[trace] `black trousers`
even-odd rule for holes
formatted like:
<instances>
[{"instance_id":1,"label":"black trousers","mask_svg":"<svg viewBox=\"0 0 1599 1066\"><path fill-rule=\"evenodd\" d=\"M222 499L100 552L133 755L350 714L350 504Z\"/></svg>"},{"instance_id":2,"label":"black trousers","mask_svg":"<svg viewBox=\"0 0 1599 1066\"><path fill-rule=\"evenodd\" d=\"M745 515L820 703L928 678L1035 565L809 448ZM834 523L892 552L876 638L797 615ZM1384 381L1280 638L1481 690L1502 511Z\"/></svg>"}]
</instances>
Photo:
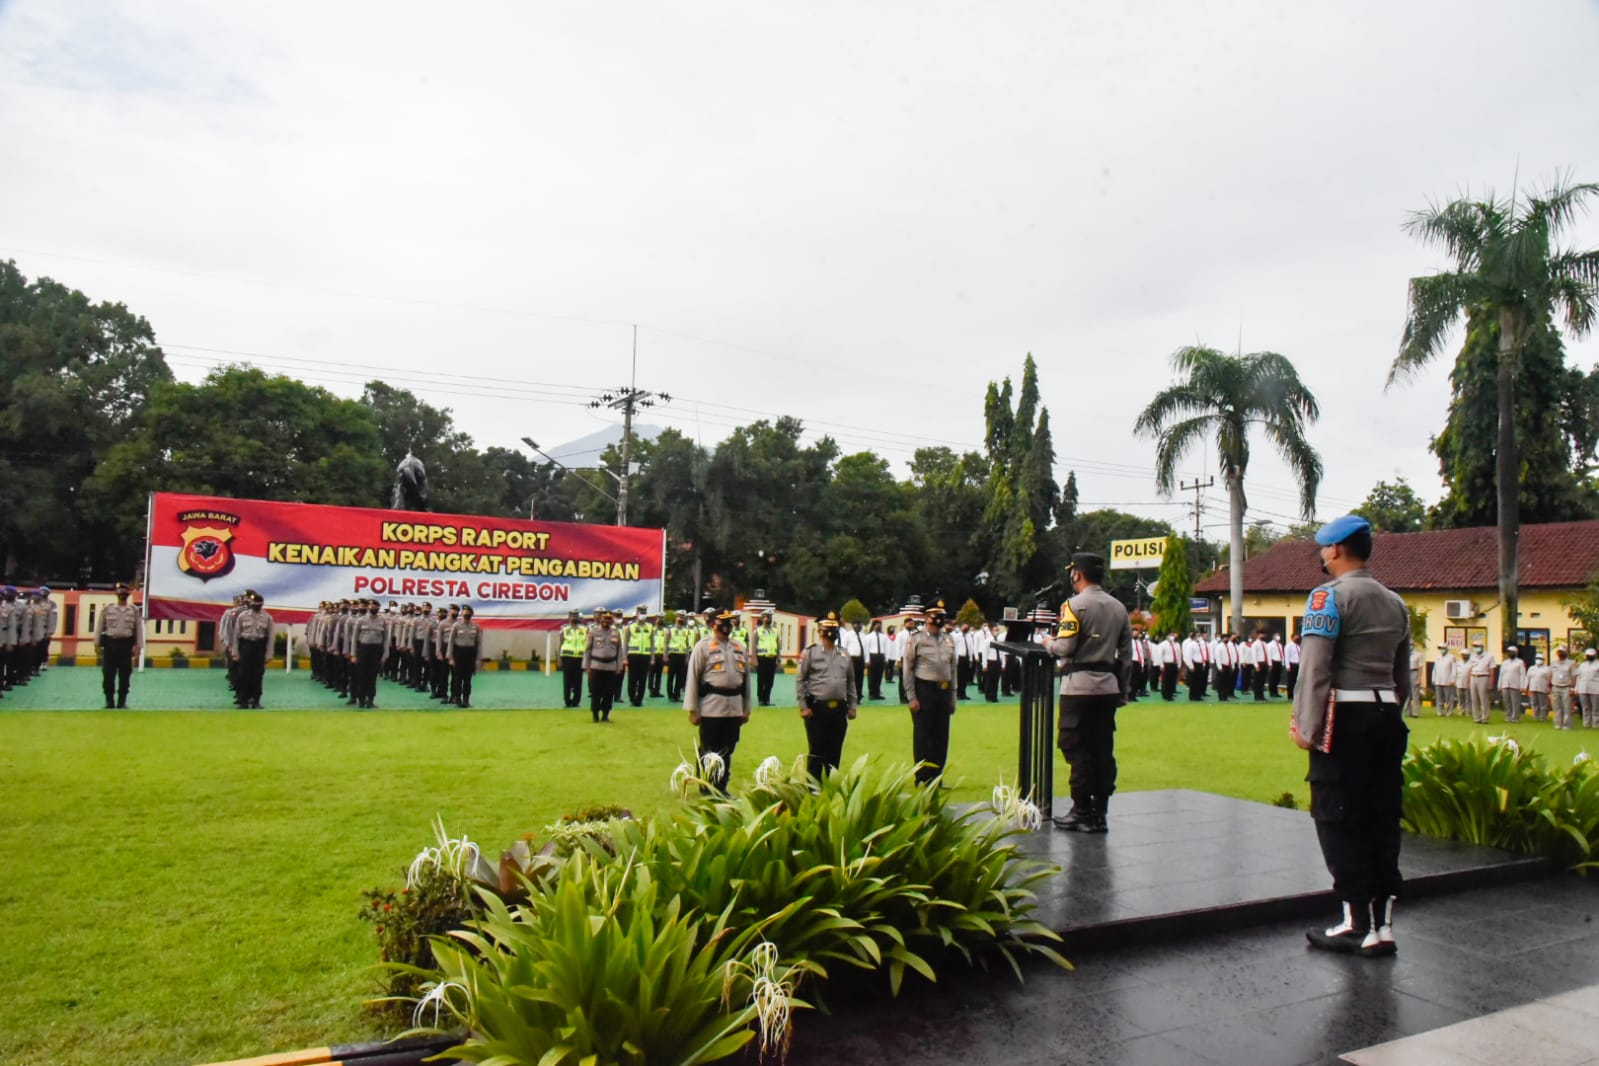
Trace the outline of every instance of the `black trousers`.
<instances>
[{"instance_id":1,"label":"black trousers","mask_svg":"<svg viewBox=\"0 0 1599 1066\"><path fill-rule=\"evenodd\" d=\"M919 784L928 784L942 773L947 762L950 727L950 720L955 710L954 690L949 683L929 681L918 678L914 680L915 696L920 708L912 712L913 734L913 759L916 764L915 776Z\"/></svg>"},{"instance_id":2,"label":"black trousers","mask_svg":"<svg viewBox=\"0 0 1599 1066\"><path fill-rule=\"evenodd\" d=\"M563 684L563 701L565 707L572 708L580 706L583 692L582 663L582 656L562 655L560 660Z\"/></svg>"},{"instance_id":3,"label":"black trousers","mask_svg":"<svg viewBox=\"0 0 1599 1066\"><path fill-rule=\"evenodd\" d=\"M723 762L722 770L710 778L711 785L718 791L724 792L731 775L733 755L739 741L742 719L738 717L701 717L699 725L699 754L701 758L708 752L713 752L720 756Z\"/></svg>"},{"instance_id":4,"label":"black trousers","mask_svg":"<svg viewBox=\"0 0 1599 1066\"><path fill-rule=\"evenodd\" d=\"M1281 661L1270 664L1269 670L1269 688L1271 696L1275 699L1279 694L1279 690L1282 684L1283 670Z\"/></svg>"},{"instance_id":5,"label":"black trousers","mask_svg":"<svg viewBox=\"0 0 1599 1066\"><path fill-rule=\"evenodd\" d=\"M1307 779L1311 789L1311 811L1322 853L1339 899L1357 905L1399 894L1402 883L1399 863L1403 781L1402 765L1409 733L1397 704L1338 701L1331 752L1310 751Z\"/></svg>"},{"instance_id":6,"label":"black trousers","mask_svg":"<svg viewBox=\"0 0 1599 1066\"><path fill-rule=\"evenodd\" d=\"M757 699L759 704L763 706L770 705L778 660L777 656L758 656L757 661Z\"/></svg>"},{"instance_id":7,"label":"black trousers","mask_svg":"<svg viewBox=\"0 0 1599 1066\"><path fill-rule=\"evenodd\" d=\"M426 659L424 653L424 641L418 640L412 642L412 653L410 661L411 673L408 679L411 686L419 690L423 690L425 683Z\"/></svg>"},{"instance_id":8,"label":"black trousers","mask_svg":"<svg viewBox=\"0 0 1599 1066\"><path fill-rule=\"evenodd\" d=\"M958 698L963 700L969 698L967 690L973 679L973 668L971 658L959 655L956 660L957 667L956 672L956 687L958 691Z\"/></svg>"},{"instance_id":9,"label":"black trousers","mask_svg":"<svg viewBox=\"0 0 1599 1066\"><path fill-rule=\"evenodd\" d=\"M378 674L382 664L383 648L381 644L358 645L356 647L356 662L354 666L354 677L351 687L351 694L361 705L369 704L375 701Z\"/></svg>"},{"instance_id":10,"label":"black trousers","mask_svg":"<svg viewBox=\"0 0 1599 1066\"><path fill-rule=\"evenodd\" d=\"M629 700L635 706L642 706L646 697L650 662L650 656L646 654L630 653L627 657L627 685Z\"/></svg>"},{"instance_id":11,"label":"black trousers","mask_svg":"<svg viewBox=\"0 0 1599 1066\"><path fill-rule=\"evenodd\" d=\"M133 637L105 637L100 649L103 689L106 705L125 705L129 689L132 669Z\"/></svg>"},{"instance_id":12,"label":"black trousers","mask_svg":"<svg viewBox=\"0 0 1599 1066\"><path fill-rule=\"evenodd\" d=\"M1000 666L997 657L985 662L982 678L981 687L987 702L997 702L999 697Z\"/></svg>"},{"instance_id":13,"label":"black trousers","mask_svg":"<svg viewBox=\"0 0 1599 1066\"><path fill-rule=\"evenodd\" d=\"M1188 669L1188 686L1189 700L1194 701L1202 700L1206 698L1209 670L1209 665L1202 662Z\"/></svg>"},{"instance_id":14,"label":"black trousers","mask_svg":"<svg viewBox=\"0 0 1599 1066\"><path fill-rule=\"evenodd\" d=\"M447 697L449 683L449 663L445 659L438 657L430 658L430 690L433 697L442 699Z\"/></svg>"},{"instance_id":15,"label":"black trousers","mask_svg":"<svg viewBox=\"0 0 1599 1066\"><path fill-rule=\"evenodd\" d=\"M1130 697L1136 698L1144 694L1147 690L1148 669L1147 665L1141 664L1135 662L1133 666L1129 681Z\"/></svg>"},{"instance_id":16,"label":"black trousers","mask_svg":"<svg viewBox=\"0 0 1599 1066\"><path fill-rule=\"evenodd\" d=\"M683 652L672 652L667 654L667 698L674 703L682 700L686 683L686 672L687 654Z\"/></svg>"},{"instance_id":17,"label":"black trousers","mask_svg":"<svg viewBox=\"0 0 1599 1066\"><path fill-rule=\"evenodd\" d=\"M457 653L452 669L451 680L450 701L464 707L469 704L472 688L472 680L475 674L477 662L473 656Z\"/></svg>"},{"instance_id":18,"label":"black trousers","mask_svg":"<svg viewBox=\"0 0 1599 1066\"><path fill-rule=\"evenodd\" d=\"M874 653L867 658L867 677L870 699L877 700L882 699L881 685L884 674L886 659L882 653ZM861 696L858 690L857 697Z\"/></svg>"},{"instance_id":19,"label":"black trousers","mask_svg":"<svg viewBox=\"0 0 1599 1066\"><path fill-rule=\"evenodd\" d=\"M866 661L864 657L852 657L851 660L855 689L857 696L863 691L863 685L865 674L865 669Z\"/></svg>"},{"instance_id":20,"label":"black trousers","mask_svg":"<svg viewBox=\"0 0 1599 1066\"><path fill-rule=\"evenodd\" d=\"M1102 695L1061 695L1059 707L1058 746L1070 768L1070 789L1074 804L1103 814L1108 799L1115 789L1117 766L1114 755L1115 714L1120 700L1119 694Z\"/></svg>"},{"instance_id":21,"label":"black trousers","mask_svg":"<svg viewBox=\"0 0 1599 1066\"><path fill-rule=\"evenodd\" d=\"M653 654L651 659L649 670L649 696L660 698L663 694L662 689L662 683L666 662L664 654Z\"/></svg>"},{"instance_id":22,"label":"black trousers","mask_svg":"<svg viewBox=\"0 0 1599 1066\"><path fill-rule=\"evenodd\" d=\"M808 772L819 779L840 766L849 721L846 701L834 701L808 700L811 715L803 720L808 742Z\"/></svg>"},{"instance_id":23,"label":"black trousers","mask_svg":"<svg viewBox=\"0 0 1599 1066\"><path fill-rule=\"evenodd\" d=\"M266 659L266 641L262 639L241 639L237 642L238 666L235 692L239 702L246 705L260 700Z\"/></svg>"},{"instance_id":24,"label":"black trousers","mask_svg":"<svg viewBox=\"0 0 1599 1066\"><path fill-rule=\"evenodd\" d=\"M1174 699L1179 677L1179 668L1176 663L1162 665L1161 693L1164 700L1170 701Z\"/></svg>"},{"instance_id":25,"label":"black trousers","mask_svg":"<svg viewBox=\"0 0 1599 1066\"><path fill-rule=\"evenodd\" d=\"M1286 693L1290 701L1294 696L1299 668L1298 664L1296 663L1287 667L1285 680L1286 686Z\"/></svg>"},{"instance_id":26,"label":"black trousers","mask_svg":"<svg viewBox=\"0 0 1599 1066\"><path fill-rule=\"evenodd\" d=\"M1248 664L1243 664L1240 683L1240 690L1248 694L1254 688L1256 671L1255 666Z\"/></svg>"},{"instance_id":27,"label":"black trousers","mask_svg":"<svg viewBox=\"0 0 1599 1066\"><path fill-rule=\"evenodd\" d=\"M1270 668L1266 664L1255 667L1253 681L1253 694L1256 701L1263 701L1265 697L1265 687L1270 674Z\"/></svg>"},{"instance_id":28,"label":"black trousers","mask_svg":"<svg viewBox=\"0 0 1599 1066\"><path fill-rule=\"evenodd\" d=\"M595 720L599 720L602 716L608 719L616 693L618 673L611 671L593 669L589 670L589 692L591 711Z\"/></svg>"}]
</instances>

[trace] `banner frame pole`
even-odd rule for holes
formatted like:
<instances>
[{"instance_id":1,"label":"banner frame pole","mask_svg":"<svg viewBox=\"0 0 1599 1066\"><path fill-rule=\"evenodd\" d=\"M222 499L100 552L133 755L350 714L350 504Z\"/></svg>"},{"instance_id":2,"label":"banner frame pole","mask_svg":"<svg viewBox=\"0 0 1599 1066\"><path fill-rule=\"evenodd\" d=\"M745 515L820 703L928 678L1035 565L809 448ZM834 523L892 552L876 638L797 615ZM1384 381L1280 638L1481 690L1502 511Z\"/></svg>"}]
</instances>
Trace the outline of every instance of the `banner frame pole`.
<instances>
[{"instance_id":1,"label":"banner frame pole","mask_svg":"<svg viewBox=\"0 0 1599 1066\"><path fill-rule=\"evenodd\" d=\"M140 622L139 659L136 672L142 674L145 669L147 657L146 639L148 635L152 548L153 544L153 524L154 492L149 492L147 496L146 540L144 554L143 586L140 598Z\"/></svg>"}]
</instances>

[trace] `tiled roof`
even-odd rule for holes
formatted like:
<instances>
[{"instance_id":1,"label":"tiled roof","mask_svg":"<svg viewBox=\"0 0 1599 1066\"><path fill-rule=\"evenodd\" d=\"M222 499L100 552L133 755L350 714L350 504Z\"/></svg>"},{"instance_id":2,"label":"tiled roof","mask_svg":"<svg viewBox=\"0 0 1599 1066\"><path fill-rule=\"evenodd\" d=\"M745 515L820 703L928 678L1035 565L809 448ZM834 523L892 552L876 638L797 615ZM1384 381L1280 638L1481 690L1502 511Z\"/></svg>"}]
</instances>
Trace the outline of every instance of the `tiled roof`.
<instances>
[{"instance_id":1,"label":"tiled roof","mask_svg":"<svg viewBox=\"0 0 1599 1066\"><path fill-rule=\"evenodd\" d=\"M1425 532L1375 534L1369 569L1375 578L1395 590L1436 590L1497 589L1497 528L1490 526ZM1580 588L1599 573L1599 520L1521 526L1518 555L1519 584L1523 588ZM1244 588L1250 592L1304 592L1323 582L1316 544L1307 540L1282 540L1244 564ZM1229 571L1223 569L1196 584L1195 594L1224 595L1229 591Z\"/></svg>"}]
</instances>

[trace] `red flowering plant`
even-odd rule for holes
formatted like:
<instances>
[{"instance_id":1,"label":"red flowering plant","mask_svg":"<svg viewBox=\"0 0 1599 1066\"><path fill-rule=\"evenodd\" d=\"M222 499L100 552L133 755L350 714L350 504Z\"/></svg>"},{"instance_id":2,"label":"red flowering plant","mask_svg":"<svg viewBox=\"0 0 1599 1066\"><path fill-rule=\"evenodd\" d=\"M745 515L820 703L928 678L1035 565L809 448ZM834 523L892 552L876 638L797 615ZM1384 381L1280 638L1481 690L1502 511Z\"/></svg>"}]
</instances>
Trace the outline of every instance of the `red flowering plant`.
<instances>
[{"instance_id":1,"label":"red flowering plant","mask_svg":"<svg viewBox=\"0 0 1599 1066\"><path fill-rule=\"evenodd\" d=\"M379 946L381 963L398 963L428 971L438 968L429 939L462 927L479 913L468 884L444 867L434 865L416 869L405 887L395 889L374 888L364 892L360 917L372 925ZM411 1002L425 992L426 979L410 971L383 966L385 982L384 997L370 1002L372 1009L401 1023L409 1023Z\"/></svg>"}]
</instances>

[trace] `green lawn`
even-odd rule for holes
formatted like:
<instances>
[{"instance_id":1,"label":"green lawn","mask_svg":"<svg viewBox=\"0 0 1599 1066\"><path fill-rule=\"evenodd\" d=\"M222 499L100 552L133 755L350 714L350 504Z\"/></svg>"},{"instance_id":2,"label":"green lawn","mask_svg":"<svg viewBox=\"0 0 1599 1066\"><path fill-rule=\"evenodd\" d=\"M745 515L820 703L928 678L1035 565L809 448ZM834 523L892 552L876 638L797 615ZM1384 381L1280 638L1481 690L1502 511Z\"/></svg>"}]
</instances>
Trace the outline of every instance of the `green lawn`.
<instances>
[{"instance_id":1,"label":"green lawn","mask_svg":"<svg viewBox=\"0 0 1599 1066\"><path fill-rule=\"evenodd\" d=\"M0 792L8 809L0 833L7 860L0 881L0 989L0 1062L191 1063L370 1037L375 1029L359 1002L375 983L371 935L357 917L362 889L391 882L429 837L434 814L492 851L580 806L618 802L643 815L668 802L667 776L694 738L681 710L619 708L610 726L592 725L586 710L345 711L302 676L269 679L266 703L316 710L116 712L24 709L94 704L97 673L59 668L0 702ZM1145 703L1124 710L1117 739L1123 790L1188 786L1262 801L1291 790L1304 802L1303 757L1286 739L1286 706ZM951 767L961 801L983 798L998 780L1015 778L1015 705L963 704L954 722ZM805 747L798 716L790 708L758 710L739 749L734 772L744 778L767 753L789 760ZM898 705L868 705L850 731L846 759L864 753L909 761L909 715ZM220 703L221 676L210 672L150 671L136 683L136 705L205 706ZM1591 741L1586 735L1523 722L1510 734L1563 763ZM515 674L480 678L479 704L526 702L553 682ZM1468 722L1426 718L1412 724L1414 742L1471 732ZM403 702L387 691L381 704Z\"/></svg>"}]
</instances>

